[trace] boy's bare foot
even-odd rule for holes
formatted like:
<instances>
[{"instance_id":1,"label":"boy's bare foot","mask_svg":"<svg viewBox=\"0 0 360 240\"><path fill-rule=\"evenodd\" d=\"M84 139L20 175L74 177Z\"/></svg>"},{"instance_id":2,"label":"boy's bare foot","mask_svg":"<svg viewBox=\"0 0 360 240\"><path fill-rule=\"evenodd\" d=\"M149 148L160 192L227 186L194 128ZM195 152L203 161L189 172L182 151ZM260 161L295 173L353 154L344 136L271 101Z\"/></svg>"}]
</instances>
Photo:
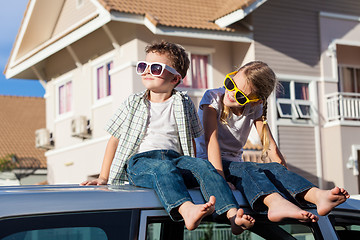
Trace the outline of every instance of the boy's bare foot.
<instances>
[{"instance_id":1,"label":"boy's bare foot","mask_svg":"<svg viewBox=\"0 0 360 240\"><path fill-rule=\"evenodd\" d=\"M189 201L186 202L181 205L178 210L179 212L182 216L183 217L186 228L191 231L192 230L196 229L199 225L202 219L207 216L212 214L214 212L215 208L215 204L216 200L214 196L211 196L208 202L204 204L200 204L196 205Z\"/></svg>"},{"instance_id":2,"label":"boy's bare foot","mask_svg":"<svg viewBox=\"0 0 360 240\"><path fill-rule=\"evenodd\" d=\"M319 218L315 215L311 213L300 208L294 204L282 197L279 193L274 193L269 195L264 198L264 204L269 207L268 208L268 219L273 222L278 222L284 219L289 218L296 219L302 222L317 222Z\"/></svg>"},{"instance_id":3,"label":"boy's bare foot","mask_svg":"<svg viewBox=\"0 0 360 240\"><path fill-rule=\"evenodd\" d=\"M231 216L232 212L231 214L230 209L229 212L228 217L230 214L229 220L230 220L232 233L235 235L239 235L240 234L245 230L250 228L253 227L254 223L255 223L255 219L249 215L243 213L245 212L241 208L237 210L235 215ZM233 213L235 211L233 210L232 210Z\"/></svg>"},{"instance_id":4,"label":"boy's bare foot","mask_svg":"<svg viewBox=\"0 0 360 240\"><path fill-rule=\"evenodd\" d=\"M317 196L315 204L316 204L318 214L323 216L328 214L333 208L346 201L346 199L350 197L349 193L345 190L345 189L337 187L332 188L334 189L328 190L321 190L317 191Z\"/></svg>"}]
</instances>

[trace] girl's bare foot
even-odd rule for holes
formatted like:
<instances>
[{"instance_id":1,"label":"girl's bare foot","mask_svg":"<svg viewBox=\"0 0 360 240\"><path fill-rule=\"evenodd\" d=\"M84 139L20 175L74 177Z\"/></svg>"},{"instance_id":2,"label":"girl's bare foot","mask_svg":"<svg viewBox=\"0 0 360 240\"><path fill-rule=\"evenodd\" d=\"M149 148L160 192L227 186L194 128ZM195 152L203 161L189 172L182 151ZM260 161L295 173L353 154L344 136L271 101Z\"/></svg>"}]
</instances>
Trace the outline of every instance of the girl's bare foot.
<instances>
[{"instance_id":1,"label":"girl's bare foot","mask_svg":"<svg viewBox=\"0 0 360 240\"><path fill-rule=\"evenodd\" d=\"M328 214L333 208L346 201L346 199L350 197L349 193L345 190L343 188L335 187L333 189L329 190L320 190L320 188L317 192L316 199L315 205L316 203L318 214L323 216Z\"/></svg>"},{"instance_id":2,"label":"girl's bare foot","mask_svg":"<svg viewBox=\"0 0 360 240\"><path fill-rule=\"evenodd\" d=\"M249 215L244 214L243 208L242 210L241 208L237 210L235 215L231 216L232 214L230 210L228 216L230 215L229 220L230 220L232 233L235 235L239 235L240 234L245 230L250 228L253 227L254 223L255 223L255 219ZM234 210L231 211L234 212Z\"/></svg>"},{"instance_id":3,"label":"girl's bare foot","mask_svg":"<svg viewBox=\"0 0 360 240\"><path fill-rule=\"evenodd\" d=\"M268 217L270 221L274 222L278 222L284 219L289 218L296 219L302 222L317 222L319 218L315 215L307 211L303 210L294 204L282 197L280 194L276 193L272 193L264 198L264 204L269 207L268 208Z\"/></svg>"},{"instance_id":4,"label":"girl's bare foot","mask_svg":"<svg viewBox=\"0 0 360 240\"><path fill-rule=\"evenodd\" d=\"M208 202L204 204L200 204L196 205L189 201L186 202L181 205L178 210L179 212L182 216L183 217L186 228L191 231L197 228L204 217L210 215L214 212L215 208L215 204L216 200L214 196L211 196Z\"/></svg>"}]
</instances>

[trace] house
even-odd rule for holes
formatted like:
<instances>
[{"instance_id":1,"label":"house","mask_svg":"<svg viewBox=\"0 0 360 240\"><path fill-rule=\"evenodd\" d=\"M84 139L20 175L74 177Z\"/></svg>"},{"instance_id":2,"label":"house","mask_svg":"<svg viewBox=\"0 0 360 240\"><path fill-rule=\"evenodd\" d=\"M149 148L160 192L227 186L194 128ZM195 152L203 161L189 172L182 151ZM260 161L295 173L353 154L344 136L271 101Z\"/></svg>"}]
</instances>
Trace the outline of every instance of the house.
<instances>
[{"instance_id":1,"label":"house","mask_svg":"<svg viewBox=\"0 0 360 240\"><path fill-rule=\"evenodd\" d=\"M288 162L289 168L322 187L327 188L336 185L345 187L353 194L359 193L358 161L360 148L360 2L356 0L329 0L325 2L318 0L206 0L163 1L127 0L30 0L5 71L7 78L40 79L46 88L46 139L54 139L54 144L46 153L49 183L77 183L99 172L105 147L109 136L104 130L105 124L120 104L129 94L143 90L139 76L135 75L134 66L137 61L145 58L144 47L153 41L163 39L183 45L191 57L191 68L179 90L186 90L197 105L206 88L220 87L225 75L244 63L255 59L267 62L275 70L283 89L269 98L268 117L272 132Z\"/></svg>"},{"instance_id":2,"label":"house","mask_svg":"<svg viewBox=\"0 0 360 240\"><path fill-rule=\"evenodd\" d=\"M35 130L45 127L45 98L30 97L8 96L0 95L0 133L0 158L8 167L6 172L0 172L0 185L27 184L38 184L45 181L47 176L46 159L44 155L45 150L35 148Z\"/></svg>"}]
</instances>

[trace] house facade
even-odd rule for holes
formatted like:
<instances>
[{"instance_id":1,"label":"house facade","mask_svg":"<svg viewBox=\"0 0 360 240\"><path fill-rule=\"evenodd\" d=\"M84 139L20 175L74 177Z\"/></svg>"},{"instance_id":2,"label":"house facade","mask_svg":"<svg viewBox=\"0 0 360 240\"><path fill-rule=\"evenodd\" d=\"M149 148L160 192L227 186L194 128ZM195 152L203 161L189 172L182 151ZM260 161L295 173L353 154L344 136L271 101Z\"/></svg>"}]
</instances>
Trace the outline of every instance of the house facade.
<instances>
[{"instance_id":1,"label":"house facade","mask_svg":"<svg viewBox=\"0 0 360 240\"><path fill-rule=\"evenodd\" d=\"M270 97L268 115L272 132L286 158L290 169L302 175L321 187L327 188L333 185L345 186L352 194L359 193L358 160L360 145L360 49L360 1L328 0L326 7L319 1L270 0L224 1L207 0L206 5L199 1L186 0L181 2L168 0L166 6L162 1L76 0L30 0L5 72L7 78L40 79L46 90L46 128L39 131L39 137L44 139L39 146L47 149L48 183L77 183L99 173L105 148L109 136L104 130L105 124L125 98L132 93L144 90L139 77L135 72L136 61L145 59L144 47L154 41L165 40L181 44L188 51L191 61L191 67L184 82L177 89L187 91L197 106L206 88L221 87L225 75L241 65L254 59L265 61L273 68L282 84L280 91Z\"/></svg>"}]
</instances>

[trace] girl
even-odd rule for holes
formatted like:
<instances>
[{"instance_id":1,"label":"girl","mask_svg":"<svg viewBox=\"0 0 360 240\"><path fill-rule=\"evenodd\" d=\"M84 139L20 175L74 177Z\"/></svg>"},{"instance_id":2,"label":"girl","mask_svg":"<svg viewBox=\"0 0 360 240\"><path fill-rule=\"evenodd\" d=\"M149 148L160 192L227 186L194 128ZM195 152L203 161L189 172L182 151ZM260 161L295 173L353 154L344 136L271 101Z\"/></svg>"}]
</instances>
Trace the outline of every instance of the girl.
<instances>
[{"instance_id":1,"label":"girl","mask_svg":"<svg viewBox=\"0 0 360 240\"><path fill-rule=\"evenodd\" d=\"M227 75L223 87L206 91L200 103L199 114L206 134L196 139L197 149L197 156L209 160L223 178L227 180L231 188L241 190L255 211L261 211L268 208L268 219L277 222L285 218L293 218L302 221L310 221L315 222L319 220L317 216L298 207L295 203L305 203L309 202L315 204L319 215L326 215L336 206L344 202L350 196L346 190L336 187L330 190L321 190L307 180L296 174L287 170L286 163L275 142L266 121L267 107L267 99L277 84L275 73L264 62L254 61L245 65L238 70ZM254 124L263 144L263 158L268 157L272 163L242 162L242 149L248 137L252 124Z\"/></svg>"}]
</instances>

